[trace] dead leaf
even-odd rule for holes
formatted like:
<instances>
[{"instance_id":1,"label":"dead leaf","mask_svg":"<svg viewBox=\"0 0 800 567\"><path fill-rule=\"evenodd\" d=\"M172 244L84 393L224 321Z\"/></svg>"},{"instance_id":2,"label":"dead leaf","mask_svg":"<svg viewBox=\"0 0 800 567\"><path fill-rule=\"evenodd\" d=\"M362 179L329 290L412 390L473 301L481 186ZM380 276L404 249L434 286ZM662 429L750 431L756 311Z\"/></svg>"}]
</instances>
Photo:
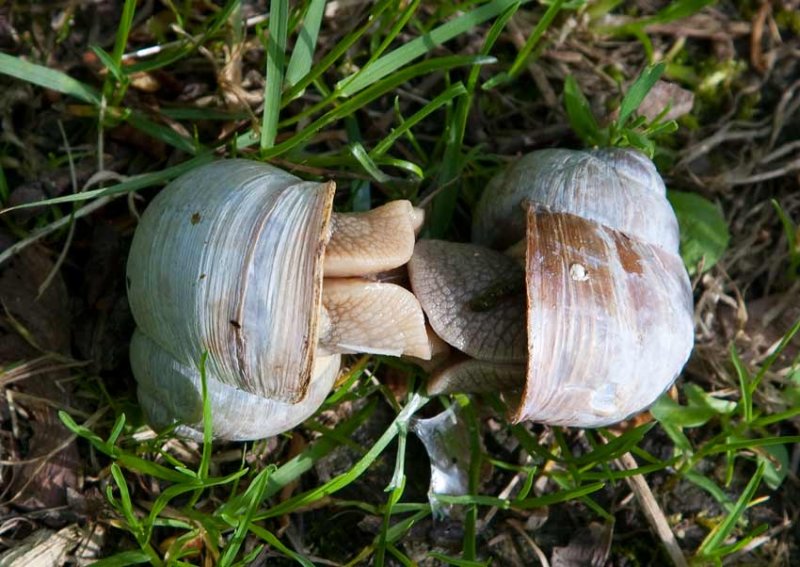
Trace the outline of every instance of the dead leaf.
<instances>
[{"instance_id":1,"label":"dead leaf","mask_svg":"<svg viewBox=\"0 0 800 567\"><path fill-rule=\"evenodd\" d=\"M74 523L56 532L46 529L38 530L25 539L3 553L0 557L0 564L4 567L51 567L64 565L67 561L69 553L78 546L83 536L82 530Z\"/></svg>"},{"instance_id":2,"label":"dead leaf","mask_svg":"<svg viewBox=\"0 0 800 567\"><path fill-rule=\"evenodd\" d=\"M596 522L592 522L587 529L583 529L577 532L566 547L555 547L552 552L551 567L584 567L588 566L599 567L605 564L608 558L613 534L613 524L600 524Z\"/></svg>"}]
</instances>

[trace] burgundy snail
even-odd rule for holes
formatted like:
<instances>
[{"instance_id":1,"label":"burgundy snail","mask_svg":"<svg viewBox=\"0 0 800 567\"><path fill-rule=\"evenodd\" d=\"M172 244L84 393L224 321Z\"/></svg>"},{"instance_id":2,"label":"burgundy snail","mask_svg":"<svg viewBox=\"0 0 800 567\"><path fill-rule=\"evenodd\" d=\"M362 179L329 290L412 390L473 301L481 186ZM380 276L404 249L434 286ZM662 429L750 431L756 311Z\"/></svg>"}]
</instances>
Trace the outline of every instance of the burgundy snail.
<instances>
[{"instance_id":1,"label":"burgundy snail","mask_svg":"<svg viewBox=\"0 0 800 567\"><path fill-rule=\"evenodd\" d=\"M141 406L156 427L178 422L178 433L198 438L203 427L199 360L207 352L206 376L216 439L259 439L291 429L318 410L338 375L341 354L360 352L429 359L443 350L441 338L455 349L428 385L429 393L500 391L509 403L511 419L577 426L597 426L615 422L647 407L676 378L692 349L692 292L678 253L677 224L654 166L643 156L627 149L586 152L547 150L524 157L491 181L475 213L472 245L415 239L423 214L406 201L395 201L366 213L332 214L333 183L305 182L275 167L244 160L220 160L179 177L162 190L145 212L134 237L128 263L128 294L137 327L131 346L131 361ZM379 274L407 264L412 291L381 280Z\"/></svg>"}]
</instances>

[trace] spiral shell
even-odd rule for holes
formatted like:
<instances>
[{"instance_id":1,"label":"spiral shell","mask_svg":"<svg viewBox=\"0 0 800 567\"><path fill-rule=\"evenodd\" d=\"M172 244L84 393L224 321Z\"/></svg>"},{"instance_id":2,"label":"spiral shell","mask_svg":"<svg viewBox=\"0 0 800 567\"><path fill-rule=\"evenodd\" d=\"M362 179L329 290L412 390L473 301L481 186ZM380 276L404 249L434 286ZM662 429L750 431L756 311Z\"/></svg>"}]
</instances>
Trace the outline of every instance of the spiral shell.
<instances>
[{"instance_id":1,"label":"spiral shell","mask_svg":"<svg viewBox=\"0 0 800 567\"><path fill-rule=\"evenodd\" d=\"M128 298L139 332L131 347L132 366L139 385L139 396L146 413L158 424L166 416L188 424L197 424L198 362L207 351L207 378L215 412L243 410L234 420L241 420L267 406L307 404L312 380L322 375L329 389L338 368L338 356L315 366L319 311L323 281L322 264L335 186L331 183L306 182L269 165L243 160L227 160L206 165L178 178L161 191L146 210L133 240L127 267ZM314 410L297 413L290 421L297 423ZM241 438L252 438L246 426L235 434ZM156 359L165 364L166 371L153 366ZM262 428L257 437L273 434ZM252 404L254 398L267 400Z\"/></svg>"},{"instance_id":2,"label":"spiral shell","mask_svg":"<svg viewBox=\"0 0 800 567\"><path fill-rule=\"evenodd\" d=\"M520 204L527 200L555 212L572 213L619 231L634 238L677 253L679 242L678 224L673 211L666 197L666 188L653 163L641 153L626 149L608 148L588 151L553 149L537 151L522 157L490 181L475 211L473 222L472 239L474 243L495 248L504 248L522 239L526 229L526 215Z\"/></svg>"}]
</instances>

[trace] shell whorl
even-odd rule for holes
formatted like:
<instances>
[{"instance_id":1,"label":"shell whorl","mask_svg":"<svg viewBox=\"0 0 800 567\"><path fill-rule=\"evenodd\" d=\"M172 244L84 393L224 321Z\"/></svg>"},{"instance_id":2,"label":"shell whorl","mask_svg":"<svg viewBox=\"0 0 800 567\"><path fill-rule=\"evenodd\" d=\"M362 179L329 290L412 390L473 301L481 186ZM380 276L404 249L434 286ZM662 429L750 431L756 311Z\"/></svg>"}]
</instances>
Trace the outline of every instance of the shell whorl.
<instances>
[{"instance_id":1,"label":"shell whorl","mask_svg":"<svg viewBox=\"0 0 800 567\"><path fill-rule=\"evenodd\" d=\"M653 163L642 154L634 150L610 148L589 151L550 149L534 152L519 159L490 181L475 211L472 236L473 242L495 248L506 247L522 239L525 233L525 213L521 204L526 200L554 212L572 214L594 221L632 237L677 254L679 242L678 225L671 207L666 198L666 188Z\"/></svg>"}]
</instances>

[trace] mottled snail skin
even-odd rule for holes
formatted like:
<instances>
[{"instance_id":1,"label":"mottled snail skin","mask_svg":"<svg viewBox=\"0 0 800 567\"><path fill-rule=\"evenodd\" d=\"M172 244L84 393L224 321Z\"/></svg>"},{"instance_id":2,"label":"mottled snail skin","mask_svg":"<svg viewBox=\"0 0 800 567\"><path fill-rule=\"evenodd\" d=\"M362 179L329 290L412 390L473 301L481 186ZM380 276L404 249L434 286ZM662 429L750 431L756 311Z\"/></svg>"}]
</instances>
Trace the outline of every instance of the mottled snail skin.
<instances>
[{"instance_id":1,"label":"mottled snail skin","mask_svg":"<svg viewBox=\"0 0 800 567\"><path fill-rule=\"evenodd\" d=\"M395 202L367 213L331 215L335 184L303 181L275 167L247 160L220 160L187 173L165 187L145 211L133 239L127 266L128 299L138 328L131 343L131 365L138 384L138 398L150 422L159 427L178 423L178 433L198 438L202 431L202 394L198 363L207 351L206 374L215 438L236 439L264 438L290 429L311 416L323 402L338 374L341 352L362 351L430 358L430 347L422 310L412 294L398 285L372 282L359 277L405 264L412 252L420 217L408 202ZM343 282L325 277L327 271L345 277ZM365 324L373 317L382 319L383 326Z\"/></svg>"},{"instance_id":2,"label":"mottled snail skin","mask_svg":"<svg viewBox=\"0 0 800 567\"><path fill-rule=\"evenodd\" d=\"M435 332L469 357L441 369L428 386L429 393L460 391L499 391L508 401L512 421L529 420L567 426L595 427L617 422L648 407L677 378L693 346L693 309L690 282L678 252L678 226L655 167L646 157L634 151L613 149L596 151L546 150L525 156L491 181L474 214L473 240L503 248L519 242L504 254L478 245L420 241L409 264L411 284ZM521 261L524 271L517 277L510 265ZM468 281L468 273L477 274L475 283ZM521 341L525 346L525 355L519 355Z\"/></svg>"}]
</instances>

